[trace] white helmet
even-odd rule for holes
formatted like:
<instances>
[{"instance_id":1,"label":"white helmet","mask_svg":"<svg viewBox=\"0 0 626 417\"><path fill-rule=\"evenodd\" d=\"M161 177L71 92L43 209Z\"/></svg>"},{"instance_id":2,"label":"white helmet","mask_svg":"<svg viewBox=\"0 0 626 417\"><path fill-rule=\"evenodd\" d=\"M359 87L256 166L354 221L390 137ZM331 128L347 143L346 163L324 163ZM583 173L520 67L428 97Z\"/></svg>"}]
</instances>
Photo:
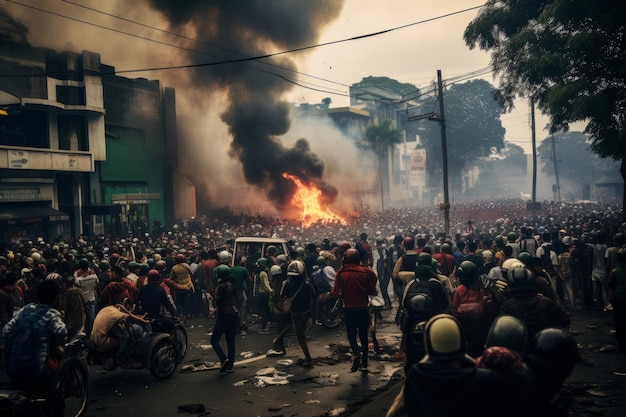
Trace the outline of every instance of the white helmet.
<instances>
[{"instance_id":1,"label":"white helmet","mask_svg":"<svg viewBox=\"0 0 626 417\"><path fill-rule=\"evenodd\" d=\"M281 267L277 265L273 265L270 269L270 275L274 276L275 275L281 275L282 273L282 269Z\"/></svg>"},{"instance_id":2,"label":"white helmet","mask_svg":"<svg viewBox=\"0 0 626 417\"><path fill-rule=\"evenodd\" d=\"M230 262L232 258L230 252L229 252L225 250L218 253L218 259L220 263L230 263Z\"/></svg>"}]
</instances>

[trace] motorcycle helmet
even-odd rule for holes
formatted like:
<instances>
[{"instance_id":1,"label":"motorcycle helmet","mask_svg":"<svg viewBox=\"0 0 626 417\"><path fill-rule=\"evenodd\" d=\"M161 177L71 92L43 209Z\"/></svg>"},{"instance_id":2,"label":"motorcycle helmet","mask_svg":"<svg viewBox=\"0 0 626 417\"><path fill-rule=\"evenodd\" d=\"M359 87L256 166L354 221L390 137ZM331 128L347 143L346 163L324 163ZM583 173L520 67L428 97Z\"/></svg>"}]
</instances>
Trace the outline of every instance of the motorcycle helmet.
<instances>
[{"instance_id":1,"label":"motorcycle helmet","mask_svg":"<svg viewBox=\"0 0 626 417\"><path fill-rule=\"evenodd\" d=\"M231 272L229 267L223 264L215 267L215 274L218 280L219 281L220 281L231 276Z\"/></svg>"},{"instance_id":2,"label":"motorcycle helmet","mask_svg":"<svg viewBox=\"0 0 626 417\"><path fill-rule=\"evenodd\" d=\"M485 349L494 346L503 346L523 354L526 350L527 338L528 338L526 324L519 319L511 315L503 314L495 318L489 331L485 343Z\"/></svg>"},{"instance_id":3,"label":"motorcycle helmet","mask_svg":"<svg viewBox=\"0 0 626 417\"><path fill-rule=\"evenodd\" d=\"M326 258L323 256L318 256L316 260L316 264L322 268L324 268L326 265Z\"/></svg>"},{"instance_id":4,"label":"motorcycle helmet","mask_svg":"<svg viewBox=\"0 0 626 417\"><path fill-rule=\"evenodd\" d=\"M465 341L462 329L458 320L454 317L448 314L439 314L432 317L427 323L425 328L424 339L426 346L427 359L433 362L440 363L445 363L465 358Z\"/></svg>"},{"instance_id":5,"label":"motorcycle helmet","mask_svg":"<svg viewBox=\"0 0 626 417\"><path fill-rule=\"evenodd\" d=\"M267 269L268 267L268 262L266 258L259 258L256 263L257 263L258 266L263 269Z\"/></svg>"},{"instance_id":6,"label":"motorcycle helmet","mask_svg":"<svg viewBox=\"0 0 626 417\"><path fill-rule=\"evenodd\" d=\"M416 322L427 321L432 315L434 310L432 301L429 295L424 293L418 293L413 296L409 301L407 307L407 316L409 320Z\"/></svg>"},{"instance_id":7,"label":"motorcycle helmet","mask_svg":"<svg viewBox=\"0 0 626 417\"><path fill-rule=\"evenodd\" d=\"M351 248L351 244L349 243L350 242L344 241L340 243L338 248L339 252L344 253L349 249Z\"/></svg>"},{"instance_id":8,"label":"motorcycle helmet","mask_svg":"<svg viewBox=\"0 0 626 417\"><path fill-rule=\"evenodd\" d=\"M517 257L517 259L523 263L526 267L532 270L534 270L535 265L534 258L530 253L526 252L520 252Z\"/></svg>"},{"instance_id":9,"label":"motorcycle helmet","mask_svg":"<svg viewBox=\"0 0 626 417\"><path fill-rule=\"evenodd\" d=\"M509 269L506 277L509 289L511 293L527 291L534 291L535 287L535 276L533 272L522 264L515 264Z\"/></svg>"},{"instance_id":10,"label":"motorcycle helmet","mask_svg":"<svg viewBox=\"0 0 626 417\"><path fill-rule=\"evenodd\" d=\"M270 256L274 256L277 250L276 246L270 245L268 247L267 245L266 251Z\"/></svg>"},{"instance_id":11,"label":"motorcycle helmet","mask_svg":"<svg viewBox=\"0 0 626 417\"><path fill-rule=\"evenodd\" d=\"M99 266L102 271L106 271L110 268L110 264L109 261L105 260L103 260L99 262Z\"/></svg>"},{"instance_id":12,"label":"motorcycle helmet","mask_svg":"<svg viewBox=\"0 0 626 417\"><path fill-rule=\"evenodd\" d=\"M475 281L478 276L478 271L479 273L477 266L473 262L469 261L462 261L459 266L456 274L462 284L466 286L471 286Z\"/></svg>"},{"instance_id":13,"label":"motorcycle helmet","mask_svg":"<svg viewBox=\"0 0 626 417\"><path fill-rule=\"evenodd\" d=\"M147 274L147 278L149 282L158 282L161 278L159 272L155 269L150 269Z\"/></svg>"},{"instance_id":14,"label":"motorcycle helmet","mask_svg":"<svg viewBox=\"0 0 626 417\"><path fill-rule=\"evenodd\" d=\"M78 263L80 269L85 269L89 267L89 261L85 258L81 258Z\"/></svg>"},{"instance_id":15,"label":"motorcycle helmet","mask_svg":"<svg viewBox=\"0 0 626 417\"><path fill-rule=\"evenodd\" d=\"M286 255L285 254L281 254L276 257L278 264L288 263L288 259Z\"/></svg>"},{"instance_id":16,"label":"motorcycle helmet","mask_svg":"<svg viewBox=\"0 0 626 417\"><path fill-rule=\"evenodd\" d=\"M225 250L218 253L218 261L223 264L229 264L232 258L231 253Z\"/></svg>"},{"instance_id":17,"label":"motorcycle helmet","mask_svg":"<svg viewBox=\"0 0 626 417\"><path fill-rule=\"evenodd\" d=\"M270 269L270 275L274 276L277 275L281 275L282 273L282 269L281 267L277 265L273 265Z\"/></svg>"},{"instance_id":18,"label":"motorcycle helmet","mask_svg":"<svg viewBox=\"0 0 626 417\"><path fill-rule=\"evenodd\" d=\"M155 264L155 269L158 271L165 271L165 270L167 266L166 262L163 260L158 260Z\"/></svg>"},{"instance_id":19,"label":"motorcycle helmet","mask_svg":"<svg viewBox=\"0 0 626 417\"><path fill-rule=\"evenodd\" d=\"M494 261L494 255L492 251L490 250L483 250L481 253L482 258L485 265L492 264Z\"/></svg>"},{"instance_id":20,"label":"motorcycle helmet","mask_svg":"<svg viewBox=\"0 0 626 417\"><path fill-rule=\"evenodd\" d=\"M356 264L356 265L360 264L361 260L361 258L358 250L350 248L345 252L344 257L344 263L347 264Z\"/></svg>"},{"instance_id":21,"label":"motorcycle helmet","mask_svg":"<svg viewBox=\"0 0 626 417\"><path fill-rule=\"evenodd\" d=\"M575 338L567 329L561 328L548 328L540 331L534 336L529 345L527 354L529 361L532 364L544 367L555 373L559 377L563 380L569 376L573 370L575 365L582 361L578 349L577 343Z\"/></svg>"},{"instance_id":22,"label":"motorcycle helmet","mask_svg":"<svg viewBox=\"0 0 626 417\"><path fill-rule=\"evenodd\" d=\"M149 267L148 263L141 263L139 269L139 274L140 276L144 276L147 275L147 274L150 269L150 265Z\"/></svg>"},{"instance_id":23,"label":"motorcycle helmet","mask_svg":"<svg viewBox=\"0 0 626 417\"><path fill-rule=\"evenodd\" d=\"M417 265L431 266L433 265L431 253L423 252L418 255L417 260Z\"/></svg>"},{"instance_id":24,"label":"motorcycle helmet","mask_svg":"<svg viewBox=\"0 0 626 417\"><path fill-rule=\"evenodd\" d=\"M130 261L128 264L128 270L132 272L140 268L140 264L134 261Z\"/></svg>"},{"instance_id":25,"label":"motorcycle helmet","mask_svg":"<svg viewBox=\"0 0 626 417\"><path fill-rule=\"evenodd\" d=\"M297 276L304 275L305 273L305 268L303 262L298 260L295 260L290 263L287 270L287 275L290 276Z\"/></svg>"}]
</instances>

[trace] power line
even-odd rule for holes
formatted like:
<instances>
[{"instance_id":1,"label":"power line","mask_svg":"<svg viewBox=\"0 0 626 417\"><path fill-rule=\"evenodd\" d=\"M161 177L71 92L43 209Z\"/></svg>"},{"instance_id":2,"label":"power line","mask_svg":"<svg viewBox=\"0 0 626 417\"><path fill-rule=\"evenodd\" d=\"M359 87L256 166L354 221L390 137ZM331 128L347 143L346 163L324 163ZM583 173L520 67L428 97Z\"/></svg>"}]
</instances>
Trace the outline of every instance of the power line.
<instances>
[{"instance_id":1,"label":"power line","mask_svg":"<svg viewBox=\"0 0 626 417\"><path fill-rule=\"evenodd\" d=\"M481 8L482 5L453 12L392 28L379 31L333 41L301 47L283 51L255 56L249 56L242 58L218 61L214 62L173 66L142 68L131 70L121 70L115 72L117 73L129 73L179 69L185 69L214 66L234 63L255 61L291 53L299 52L320 47L373 37L381 35L413 26L426 23ZM109 30L127 35L133 36L132 34L107 27L102 25L86 22L76 18L65 16L61 14L18 2L14 0L6 0L12 3L39 11L82 23L89 24L102 29ZM136 35L138 37L145 40L150 40L150 39Z\"/></svg>"}]
</instances>

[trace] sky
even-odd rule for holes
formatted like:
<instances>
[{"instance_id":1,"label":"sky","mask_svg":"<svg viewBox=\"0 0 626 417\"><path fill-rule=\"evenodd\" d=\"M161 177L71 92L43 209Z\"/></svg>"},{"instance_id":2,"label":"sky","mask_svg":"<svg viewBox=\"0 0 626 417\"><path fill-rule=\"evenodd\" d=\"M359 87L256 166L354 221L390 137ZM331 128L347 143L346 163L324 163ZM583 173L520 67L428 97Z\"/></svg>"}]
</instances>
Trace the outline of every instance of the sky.
<instances>
[{"instance_id":1,"label":"sky","mask_svg":"<svg viewBox=\"0 0 626 417\"><path fill-rule=\"evenodd\" d=\"M207 197L236 205L242 191L251 194L262 206L268 195L274 206L281 207L284 182L266 173L283 169L290 157L304 167L297 173L314 182L339 204L356 181L364 179L355 167L376 164L346 144L327 126L308 126L281 120L280 104L270 113L257 112L266 102L320 103L323 98L331 97L333 107L349 106L348 86L368 76L384 76L425 89L437 78L440 69L444 80L489 68L489 53L476 49L470 50L463 40L464 29L477 14L482 1L450 0L437 2L420 0L329 0L303 1L286 0L269 3L263 0L214 0L210 2L174 0L8 0L0 6L28 28L27 38L31 45L78 52L85 50L100 53L102 63L114 66L121 77L159 79L164 86L176 88L178 120L182 133L183 157L193 169L186 174L207 179ZM502 116L506 141L514 143L531 153L530 111L528 101L518 100L514 111ZM279 53L270 60L188 69L163 69L170 67L243 57L232 50L251 56ZM546 118L536 113L538 142L547 136ZM281 158L265 158L266 147L256 148L255 143L264 143ZM267 130L251 136L241 127L260 126ZM200 7L207 4L216 5L222 14ZM498 85L488 71L481 78ZM384 33L355 40L346 39L380 32ZM366 175L365 181L375 182L374 174ZM281 52L300 48L304 50L285 54ZM251 116L249 120L240 120L242 114ZM254 195L259 186L265 191ZM279 3L280 9L270 8Z\"/></svg>"}]
</instances>

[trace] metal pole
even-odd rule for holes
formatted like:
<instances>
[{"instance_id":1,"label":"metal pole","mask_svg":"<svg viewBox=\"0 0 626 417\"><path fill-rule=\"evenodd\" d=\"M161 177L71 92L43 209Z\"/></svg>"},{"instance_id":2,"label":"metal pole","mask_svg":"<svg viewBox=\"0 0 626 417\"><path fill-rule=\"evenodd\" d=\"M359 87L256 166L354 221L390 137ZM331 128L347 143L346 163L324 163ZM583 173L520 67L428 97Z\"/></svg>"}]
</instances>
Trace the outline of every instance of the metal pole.
<instances>
[{"instance_id":1,"label":"metal pole","mask_svg":"<svg viewBox=\"0 0 626 417\"><path fill-rule=\"evenodd\" d=\"M444 112L443 91L441 70L437 70L438 84L439 100L440 112L439 119L441 130L442 153L443 163L443 177L444 199L444 204L443 208L444 212L444 225L446 238L449 237L449 229L450 225L449 216L449 210L450 206L449 201L448 178L447 142L446 135L445 116Z\"/></svg>"},{"instance_id":2,"label":"metal pole","mask_svg":"<svg viewBox=\"0 0 626 417\"><path fill-rule=\"evenodd\" d=\"M533 171L532 175L532 195L531 210L533 216L536 208L536 193L537 171L537 151L536 146L535 123L534 98L531 97L531 127L532 149L532 155L533 159L532 164Z\"/></svg>"},{"instance_id":3,"label":"metal pole","mask_svg":"<svg viewBox=\"0 0 626 417\"><path fill-rule=\"evenodd\" d=\"M559 178L557 162L557 159L555 147L555 140L553 135L551 135L552 152L553 156L553 161L555 174L556 182L556 189L558 198L558 202L561 203L560 183Z\"/></svg>"}]
</instances>

